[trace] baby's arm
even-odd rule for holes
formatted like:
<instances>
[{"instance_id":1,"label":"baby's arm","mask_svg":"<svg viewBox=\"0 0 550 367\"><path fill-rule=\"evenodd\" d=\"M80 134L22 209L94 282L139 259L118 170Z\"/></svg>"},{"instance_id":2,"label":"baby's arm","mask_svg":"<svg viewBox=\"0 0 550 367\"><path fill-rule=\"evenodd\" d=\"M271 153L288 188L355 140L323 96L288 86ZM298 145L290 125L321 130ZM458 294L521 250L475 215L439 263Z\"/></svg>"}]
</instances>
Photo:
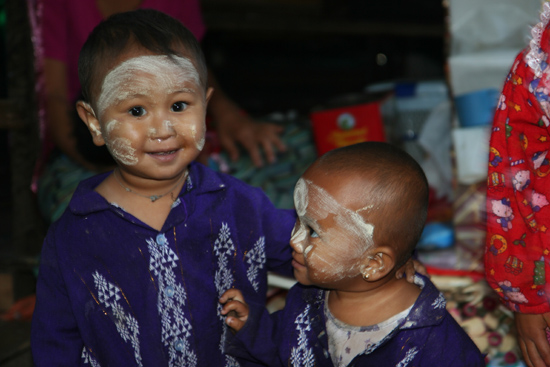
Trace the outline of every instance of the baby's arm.
<instances>
[{"instance_id":1,"label":"baby's arm","mask_svg":"<svg viewBox=\"0 0 550 367\"><path fill-rule=\"evenodd\" d=\"M280 338L283 333L278 330L279 323L277 316L269 313L265 306L265 302L255 302L251 300L249 304L245 303L242 293L236 289L231 289L224 293L220 298L220 302L224 305L221 311L221 315L226 315L226 323L232 332L226 334L224 345L224 349L225 353L248 365L273 367L278 366L285 367L287 363L279 363Z\"/></svg>"},{"instance_id":2,"label":"baby's arm","mask_svg":"<svg viewBox=\"0 0 550 367\"><path fill-rule=\"evenodd\" d=\"M230 328L236 332L242 329L248 318L249 312L249 308L245 301L243 296L240 290L236 289L230 289L223 294L219 301L220 303L224 305L221 311L221 315L227 315L225 322Z\"/></svg>"}]
</instances>

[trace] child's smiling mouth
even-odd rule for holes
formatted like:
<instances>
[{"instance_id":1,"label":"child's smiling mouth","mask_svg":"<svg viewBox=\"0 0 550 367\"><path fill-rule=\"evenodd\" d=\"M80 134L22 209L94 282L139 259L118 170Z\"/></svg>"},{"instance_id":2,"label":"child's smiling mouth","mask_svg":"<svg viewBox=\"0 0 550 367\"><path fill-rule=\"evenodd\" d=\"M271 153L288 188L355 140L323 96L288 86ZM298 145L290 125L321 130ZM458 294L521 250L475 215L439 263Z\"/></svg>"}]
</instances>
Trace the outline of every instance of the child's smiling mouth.
<instances>
[{"instance_id":1,"label":"child's smiling mouth","mask_svg":"<svg viewBox=\"0 0 550 367\"><path fill-rule=\"evenodd\" d=\"M168 151L156 152L154 152L148 154L157 155L168 155L176 153L177 150L172 150Z\"/></svg>"},{"instance_id":2,"label":"child's smiling mouth","mask_svg":"<svg viewBox=\"0 0 550 367\"><path fill-rule=\"evenodd\" d=\"M151 152L146 153L153 158L163 162L168 162L172 160L176 157L177 153L182 149L173 149L169 150L166 150Z\"/></svg>"}]
</instances>

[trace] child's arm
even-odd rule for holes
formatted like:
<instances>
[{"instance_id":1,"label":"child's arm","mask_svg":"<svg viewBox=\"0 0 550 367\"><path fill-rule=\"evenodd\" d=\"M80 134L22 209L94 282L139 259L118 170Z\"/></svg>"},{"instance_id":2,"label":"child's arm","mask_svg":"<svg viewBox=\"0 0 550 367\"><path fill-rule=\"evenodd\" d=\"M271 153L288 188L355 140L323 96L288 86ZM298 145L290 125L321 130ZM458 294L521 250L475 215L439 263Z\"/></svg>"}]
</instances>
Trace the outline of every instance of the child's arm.
<instances>
[{"instance_id":1,"label":"child's arm","mask_svg":"<svg viewBox=\"0 0 550 367\"><path fill-rule=\"evenodd\" d=\"M258 365L267 366L286 366L286 363L282 363L279 359L279 352L281 347L279 337L283 334L278 330L279 320L276 314L282 313L284 311L279 311L272 315L268 311L263 303L258 303L251 301L250 305L245 303L242 293L236 289L231 289L224 293L220 298L220 303L224 304L220 314L227 315L226 322L232 333L227 333L224 344L224 352L248 366L251 361L254 366Z\"/></svg>"},{"instance_id":2,"label":"child's arm","mask_svg":"<svg viewBox=\"0 0 550 367\"><path fill-rule=\"evenodd\" d=\"M245 324L248 318L249 312L249 308L245 301L243 296L240 290L236 289L230 289L223 294L219 301L220 303L224 305L221 311L221 315L227 315L225 322L230 328L236 332L240 331Z\"/></svg>"},{"instance_id":3,"label":"child's arm","mask_svg":"<svg viewBox=\"0 0 550 367\"><path fill-rule=\"evenodd\" d=\"M278 358L282 349L281 338L286 333L278 328L285 325L280 321L281 316L286 320L284 310L270 314L263 303L252 302L248 305L239 289L230 289L221 296L219 302L224 305L221 311L221 315L227 315L225 322L233 333L227 333L224 344L224 352L247 365L258 365L274 367L278 366L282 367L288 365Z\"/></svg>"},{"instance_id":4,"label":"child's arm","mask_svg":"<svg viewBox=\"0 0 550 367\"><path fill-rule=\"evenodd\" d=\"M277 152L282 152L286 150L285 145L280 136L283 130L281 126L270 123L255 121L251 118L242 112L239 106L232 101L223 91L217 81L214 75L209 68L208 77L209 84L214 88L215 92L212 96L208 105L208 110L216 124L220 143L234 161L239 158L239 145L246 149L252 161L256 167L260 167L264 165L261 152L262 151L269 165L275 162Z\"/></svg>"},{"instance_id":5,"label":"child's arm","mask_svg":"<svg viewBox=\"0 0 550 367\"><path fill-rule=\"evenodd\" d=\"M518 341L523 355L529 365L537 366L550 365L550 348L547 336L547 329L550 324L550 313L536 314L529 314L515 313L515 320L518 332Z\"/></svg>"},{"instance_id":6,"label":"child's arm","mask_svg":"<svg viewBox=\"0 0 550 367\"><path fill-rule=\"evenodd\" d=\"M33 315L31 334L31 347L35 366L74 366L79 364L83 350L84 343L80 335L74 313L71 307L69 297L69 291L66 287L59 267L51 233L46 237L42 250L36 290L36 303Z\"/></svg>"}]
</instances>

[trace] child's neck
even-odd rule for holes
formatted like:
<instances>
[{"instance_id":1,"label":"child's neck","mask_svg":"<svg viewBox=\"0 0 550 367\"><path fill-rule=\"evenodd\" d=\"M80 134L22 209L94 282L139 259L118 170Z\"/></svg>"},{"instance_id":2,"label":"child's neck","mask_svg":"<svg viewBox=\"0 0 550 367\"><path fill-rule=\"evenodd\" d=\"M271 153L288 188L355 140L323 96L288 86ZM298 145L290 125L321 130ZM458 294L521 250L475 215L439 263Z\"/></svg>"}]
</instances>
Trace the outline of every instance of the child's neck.
<instances>
[{"instance_id":1,"label":"child's neck","mask_svg":"<svg viewBox=\"0 0 550 367\"><path fill-rule=\"evenodd\" d=\"M122 177L117 168L115 171L104 180L95 190L106 199L109 203L115 203L127 212L151 227L157 230L161 230L171 210L172 205L177 198L182 188L187 177L187 171L180 177L176 179L157 186L137 189L137 185L130 186Z\"/></svg>"},{"instance_id":2,"label":"child's neck","mask_svg":"<svg viewBox=\"0 0 550 367\"><path fill-rule=\"evenodd\" d=\"M331 290L328 299L328 307L335 318L349 325L358 326L369 326L378 324L407 309L413 305L421 291L419 287L410 283L405 278L399 279L393 278L385 281L378 286L367 290L357 292L353 292L338 290Z\"/></svg>"}]
</instances>

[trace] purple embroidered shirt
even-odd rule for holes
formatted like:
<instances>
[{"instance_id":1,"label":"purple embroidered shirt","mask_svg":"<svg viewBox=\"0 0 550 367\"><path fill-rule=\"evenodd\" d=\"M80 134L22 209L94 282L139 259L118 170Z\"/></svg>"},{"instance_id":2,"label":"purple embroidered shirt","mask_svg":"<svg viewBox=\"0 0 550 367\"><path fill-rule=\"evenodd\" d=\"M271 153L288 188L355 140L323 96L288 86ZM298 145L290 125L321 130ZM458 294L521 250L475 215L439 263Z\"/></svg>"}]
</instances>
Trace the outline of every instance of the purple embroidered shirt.
<instances>
[{"instance_id":1,"label":"purple embroidered shirt","mask_svg":"<svg viewBox=\"0 0 550 367\"><path fill-rule=\"evenodd\" d=\"M37 299L32 328L32 351L36 366L237 366L236 361L222 352L226 330L217 300L224 291L232 287L240 288L247 297L259 303L264 303L267 287L266 272L270 270L291 275L291 250L288 244L295 217L294 212L275 209L262 192L226 175L216 173L194 162L189 168L189 176L161 231L153 229L115 205L107 202L94 189L108 174L96 176L81 183L61 219L52 225L44 242L37 286Z\"/></svg>"},{"instance_id":2,"label":"purple embroidered shirt","mask_svg":"<svg viewBox=\"0 0 550 367\"><path fill-rule=\"evenodd\" d=\"M227 337L225 347L227 353L236 357L242 363L257 363L272 367L279 366L325 367L334 366L328 351L328 337L326 332L324 308L325 304L325 291L315 287L307 287L297 283L289 292L284 309L270 316L262 305L253 301L250 305L250 313L246 324L238 333ZM444 297L427 278L417 275L414 282L423 289L408 315L395 330L378 343L370 344L366 343L364 352L353 359L349 366L403 367L408 366L423 367L443 366L450 367L485 367L484 357L474 343L447 311Z\"/></svg>"}]
</instances>

